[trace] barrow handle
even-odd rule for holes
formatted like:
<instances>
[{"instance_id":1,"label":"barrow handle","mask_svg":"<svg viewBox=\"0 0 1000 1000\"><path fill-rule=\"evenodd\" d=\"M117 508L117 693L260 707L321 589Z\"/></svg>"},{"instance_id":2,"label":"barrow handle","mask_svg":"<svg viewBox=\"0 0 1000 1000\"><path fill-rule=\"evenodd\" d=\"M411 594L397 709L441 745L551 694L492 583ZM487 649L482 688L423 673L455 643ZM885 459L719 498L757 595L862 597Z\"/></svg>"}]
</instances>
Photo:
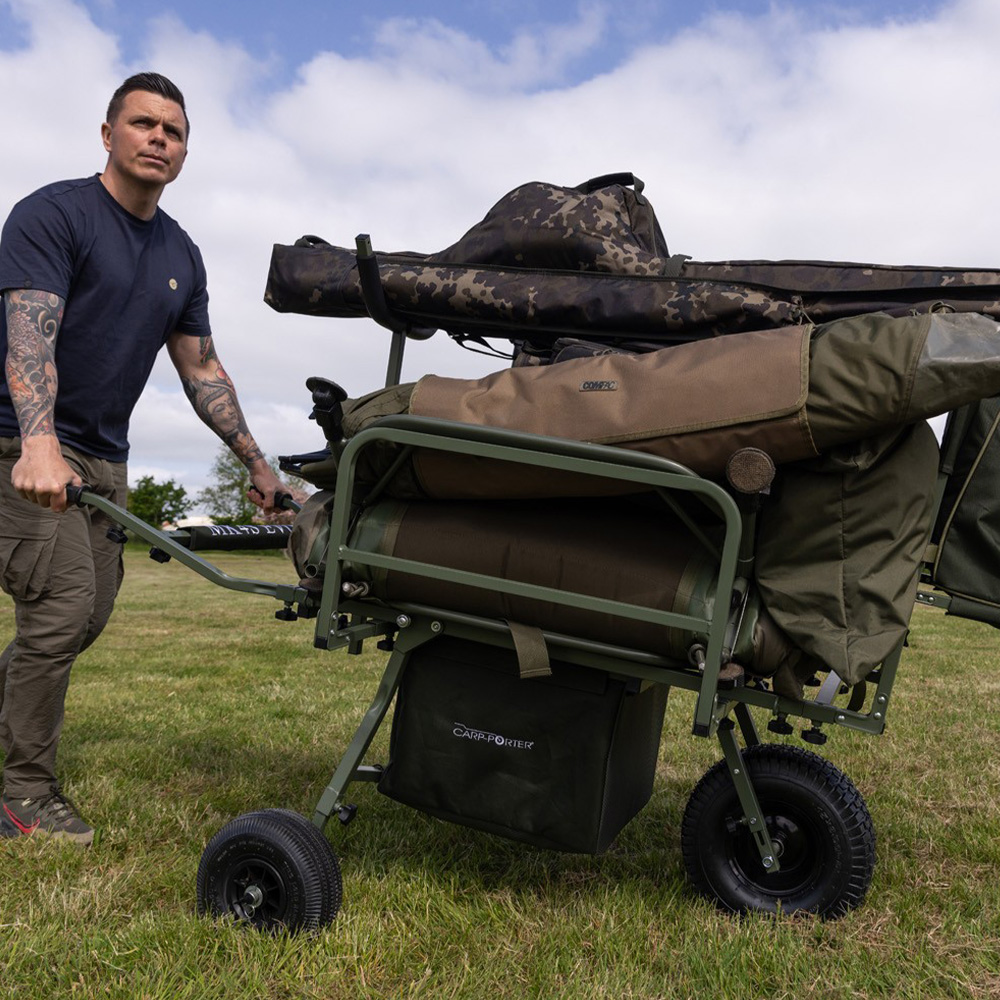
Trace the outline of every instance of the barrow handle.
<instances>
[{"instance_id":1,"label":"barrow handle","mask_svg":"<svg viewBox=\"0 0 1000 1000\"><path fill-rule=\"evenodd\" d=\"M279 491L275 493L275 500L274 505L277 510L288 510L297 513L301 510L301 506L295 501L291 493ZM256 486L251 484L250 490L262 498L263 495Z\"/></svg>"},{"instance_id":2,"label":"barrow handle","mask_svg":"<svg viewBox=\"0 0 1000 1000\"><path fill-rule=\"evenodd\" d=\"M83 506L82 496L84 492L90 489L87 485L76 486L72 484L67 484L66 489L67 506Z\"/></svg>"}]
</instances>

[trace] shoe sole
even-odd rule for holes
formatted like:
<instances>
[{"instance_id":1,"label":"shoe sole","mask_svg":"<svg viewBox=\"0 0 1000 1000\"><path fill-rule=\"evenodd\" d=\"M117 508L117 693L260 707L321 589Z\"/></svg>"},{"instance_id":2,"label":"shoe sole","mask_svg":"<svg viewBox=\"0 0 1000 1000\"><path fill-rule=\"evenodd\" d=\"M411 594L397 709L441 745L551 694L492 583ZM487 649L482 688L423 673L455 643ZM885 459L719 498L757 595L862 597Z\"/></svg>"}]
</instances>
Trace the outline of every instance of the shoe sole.
<instances>
[{"instance_id":1,"label":"shoe sole","mask_svg":"<svg viewBox=\"0 0 1000 1000\"><path fill-rule=\"evenodd\" d=\"M39 829L29 834L24 834L14 826L2 825L0 829L0 840L28 840L33 839L64 840L82 847L89 847L94 843L94 832L73 834L62 831L49 832Z\"/></svg>"},{"instance_id":2,"label":"shoe sole","mask_svg":"<svg viewBox=\"0 0 1000 1000\"><path fill-rule=\"evenodd\" d=\"M92 845L95 835L93 830L77 833L73 833L66 831L50 831L40 828L36 828L28 832L23 831L5 817L0 816L0 840L29 839L36 837L58 840L67 840L80 846L88 847Z\"/></svg>"},{"instance_id":3,"label":"shoe sole","mask_svg":"<svg viewBox=\"0 0 1000 1000\"><path fill-rule=\"evenodd\" d=\"M34 831L33 836L38 836L54 840L67 840L77 845L86 847L91 846L94 839L94 831L91 830L85 833L72 833L65 831L49 831L39 828Z\"/></svg>"}]
</instances>

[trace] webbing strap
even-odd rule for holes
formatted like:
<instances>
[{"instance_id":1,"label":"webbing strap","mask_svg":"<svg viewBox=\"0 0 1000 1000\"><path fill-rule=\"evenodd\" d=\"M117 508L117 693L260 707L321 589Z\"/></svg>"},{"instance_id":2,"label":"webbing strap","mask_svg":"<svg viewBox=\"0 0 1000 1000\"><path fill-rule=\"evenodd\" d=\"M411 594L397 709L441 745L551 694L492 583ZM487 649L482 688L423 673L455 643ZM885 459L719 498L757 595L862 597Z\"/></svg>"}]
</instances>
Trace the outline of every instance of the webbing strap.
<instances>
[{"instance_id":1,"label":"webbing strap","mask_svg":"<svg viewBox=\"0 0 1000 1000\"><path fill-rule=\"evenodd\" d=\"M662 275L667 278L676 278L681 275L685 261L690 260L692 256L683 254L674 254L668 258Z\"/></svg>"},{"instance_id":2,"label":"webbing strap","mask_svg":"<svg viewBox=\"0 0 1000 1000\"><path fill-rule=\"evenodd\" d=\"M538 628L507 621L508 627L512 636L518 661L519 675L521 679L551 676L552 672L547 648L542 631Z\"/></svg>"},{"instance_id":3,"label":"webbing strap","mask_svg":"<svg viewBox=\"0 0 1000 1000\"><path fill-rule=\"evenodd\" d=\"M831 705L843 682L837 672L830 670L822 684L819 691L814 699L817 704Z\"/></svg>"}]
</instances>

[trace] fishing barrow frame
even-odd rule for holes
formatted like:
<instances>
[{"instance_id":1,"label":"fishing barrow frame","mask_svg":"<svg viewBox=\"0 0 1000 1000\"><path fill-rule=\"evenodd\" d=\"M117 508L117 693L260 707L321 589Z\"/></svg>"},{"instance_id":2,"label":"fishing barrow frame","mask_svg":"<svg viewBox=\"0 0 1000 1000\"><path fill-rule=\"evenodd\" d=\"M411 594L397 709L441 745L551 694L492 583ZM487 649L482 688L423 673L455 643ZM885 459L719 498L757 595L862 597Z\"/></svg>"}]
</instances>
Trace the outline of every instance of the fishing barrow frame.
<instances>
[{"instance_id":1,"label":"fishing barrow frame","mask_svg":"<svg viewBox=\"0 0 1000 1000\"><path fill-rule=\"evenodd\" d=\"M390 654L377 691L309 819L279 808L250 813L231 822L209 842L198 873L198 903L201 913L229 914L258 926L316 927L333 919L342 900L339 866L324 831L332 817L346 825L357 811L347 794L351 784L381 781L385 767L365 761L370 745L386 716L414 653L445 636L487 647L516 650L516 638L508 622L408 601L387 604L344 579L344 564L445 579L459 587L481 588L668 627L698 636L685 657L672 657L542 630L546 650L564 663L647 686L693 693L692 734L718 740L723 757L698 783L686 808L682 832L685 867L695 887L731 911L808 909L826 916L839 916L863 900L874 868L874 829L863 799L846 776L814 752L761 740L754 712L770 718L766 728L781 735L793 732L788 718L805 719L804 740L818 746L827 740L827 727L844 727L875 735L883 732L903 643L867 680L849 688L833 673L804 699L777 694L765 680L730 676L733 652L752 589L753 546L757 493L767 490L772 469L756 455L758 481L725 488L665 459L604 446L402 415L378 422L349 441L340 457L322 590L228 576L193 550L186 534L159 531L84 488L74 495L75 502L93 506L154 547L159 558L172 557L217 586L279 600L278 619L315 618L315 646L357 655L372 640ZM431 449L618 480L656 494L666 509L687 517L681 500L695 500L721 527L721 545L693 523L714 563L714 590L719 596L707 614L669 612L503 578L470 573L367 550L351 536L358 509L355 487L358 460L367 447L386 442L408 449ZM378 486L361 503L375 503ZM938 598L922 591L926 604Z\"/></svg>"}]
</instances>

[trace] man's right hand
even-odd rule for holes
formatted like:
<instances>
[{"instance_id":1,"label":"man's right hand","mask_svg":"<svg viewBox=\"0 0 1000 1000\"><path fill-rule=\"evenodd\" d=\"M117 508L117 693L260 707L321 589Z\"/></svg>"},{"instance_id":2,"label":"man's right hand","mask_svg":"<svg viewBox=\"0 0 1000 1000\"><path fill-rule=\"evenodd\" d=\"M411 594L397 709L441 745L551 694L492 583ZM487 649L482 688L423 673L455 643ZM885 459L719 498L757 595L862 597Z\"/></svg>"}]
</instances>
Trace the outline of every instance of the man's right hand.
<instances>
[{"instance_id":1,"label":"man's right hand","mask_svg":"<svg viewBox=\"0 0 1000 1000\"><path fill-rule=\"evenodd\" d=\"M62 455L58 439L54 435L40 434L22 438L22 454L13 467L11 478L13 487L24 499L56 512L64 512L67 508L66 488L67 484L79 486L83 485L82 480L67 463Z\"/></svg>"}]
</instances>

